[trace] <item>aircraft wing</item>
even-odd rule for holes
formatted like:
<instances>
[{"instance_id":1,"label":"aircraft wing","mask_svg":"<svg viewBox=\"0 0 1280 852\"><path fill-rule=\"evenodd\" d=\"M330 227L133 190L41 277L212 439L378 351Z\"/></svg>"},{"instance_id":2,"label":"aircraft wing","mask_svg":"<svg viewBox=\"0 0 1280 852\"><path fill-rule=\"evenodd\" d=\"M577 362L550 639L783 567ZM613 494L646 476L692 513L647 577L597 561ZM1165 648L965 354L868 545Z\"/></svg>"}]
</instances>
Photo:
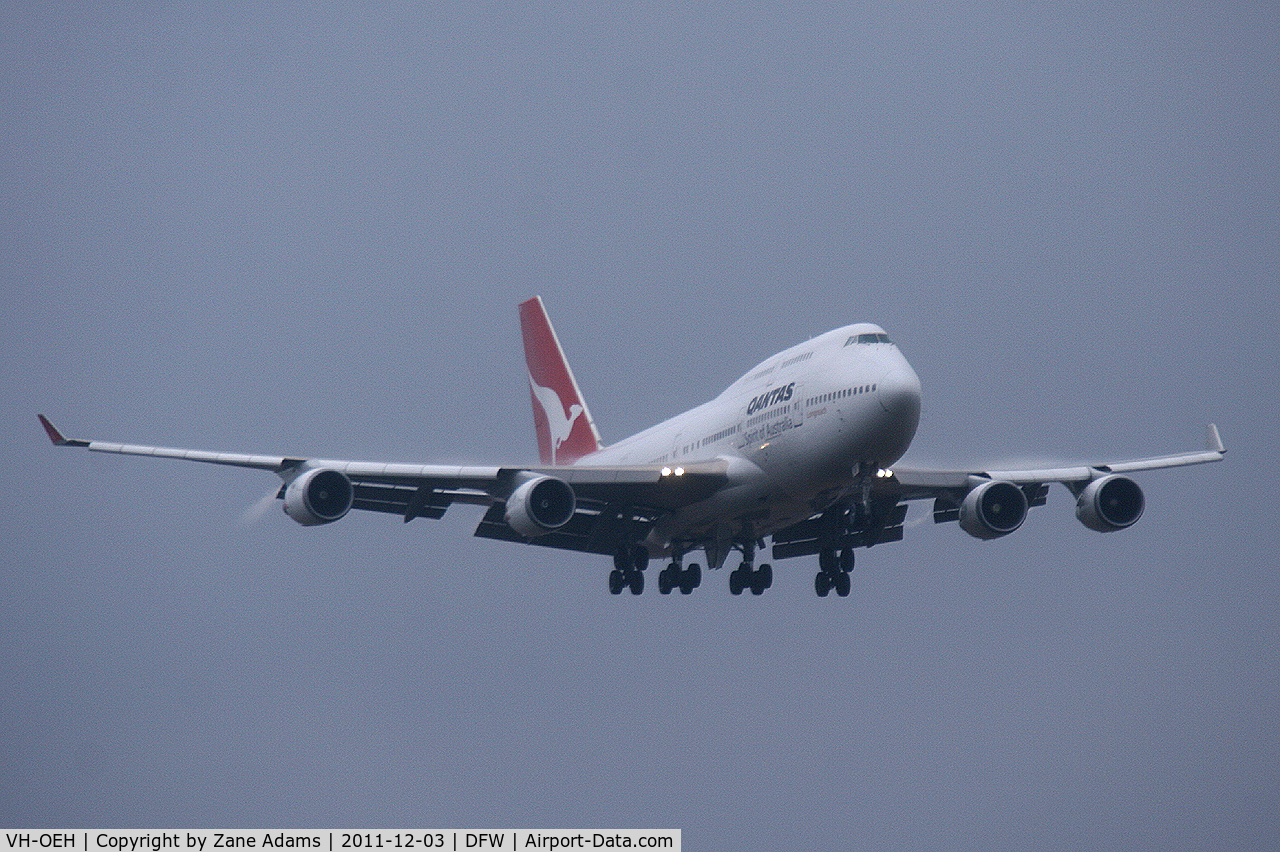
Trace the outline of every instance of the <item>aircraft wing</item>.
<instances>
[{"instance_id":1,"label":"aircraft wing","mask_svg":"<svg viewBox=\"0 0 1280 852\"><path fill-rule=\"evenodd\" d=\"M465 466L322 459L303 456L260 455L128 444L67 438L42 414L38 418L53 444L106 453L174 459L270 471L285 481L276 497L284 498L288 484L311 471L331 470L342 473L353 485L352 509L397 514L406 522L419 517L440 518L453 502L490 506L475 535L597 553L612 553L625 532L629 536L662 513L705 499L728 483L728 466L719 460L674 467L658 465ZM524 537L505 521L506 500L524 483L541 476L558 478L572 487L576 502L574 516L562 527L532 538Z\"/></svg>"},{"instance_id":2,"label":"aircraft wing","mask_svg":"<svg viewBox=\"0 0 1280 852\"><path fill-rule=\"evenodd\" d=\"M1225 450L1216 425L1208 424L1205 450L1139 459L1101 463L1088 463L1050 468L990 469L927 469L894 466L893 474L901 488L901 499L927 499L965 491L986 480L1004 481L1023 486L1032 486L1062 483L1069 486L1086 484L1094 479L1108 474L1177 467L1219 461L1224 457Z\"/></svg>"},{"instance_id":3,"label":"aircraft wing","mask_svg":"<svg viewBox=\"0 0 1280 852\"><path fill-rule=\"evenodd\" d=\"M1205 450L1109 463L1089 463L1049 468L991 469L929 469L894 466L892 472L882 470L869 485L865 509L851 503L836 504L823 512L773 534L773 557L778 559L817 554L825 548L864 547L901 540L908 500L932 499L934 522L961 521L961 506L972 493L984 488L1015 488L1023 493L1011 505L1022 505L1011 514L1000 517L999 506L1009 492L994 492L991 503L984 503L981 513L995 512L994 527L970 526L965 530L980 538L991 538L1011 532L1020 525L1027 509L1045 504L1050 483L1062 483L1078 498L1088 494L1092 483L1103 485L1115 474L1220 461L1225 451L1216 426L1209 424ZM1080 520L1098 531L1124 528L1141 514L1142 496L1135 490L1113 496L1130 502L1126 512L1115 512L1100 520L1087 513Z\"/></svg>"}]
</instances>

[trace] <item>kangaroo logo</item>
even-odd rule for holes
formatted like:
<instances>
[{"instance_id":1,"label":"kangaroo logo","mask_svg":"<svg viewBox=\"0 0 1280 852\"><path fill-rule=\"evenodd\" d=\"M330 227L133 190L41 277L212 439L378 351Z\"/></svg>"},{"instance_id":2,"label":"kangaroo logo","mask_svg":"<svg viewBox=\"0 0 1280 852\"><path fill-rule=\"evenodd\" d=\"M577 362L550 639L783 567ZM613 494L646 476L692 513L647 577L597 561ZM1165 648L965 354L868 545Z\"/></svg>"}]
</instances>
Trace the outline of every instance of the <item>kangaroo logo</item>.
<instances>
[{"instance_id":1,"label":"kangaroo logo","mask_svg":"<svg viewBox=\"0 0 1280 852\"><path fill-rule=\"evenodd\" d=\"M575 403L570 406L567 418L563 402L554 389L538 385L531 376L529 380L532 393L542 410L547 423L552 447L552 464L557 464L557 453L560 446L569 436L577 419L583 412L583 406Z\"/></svg>"}]
</instances>

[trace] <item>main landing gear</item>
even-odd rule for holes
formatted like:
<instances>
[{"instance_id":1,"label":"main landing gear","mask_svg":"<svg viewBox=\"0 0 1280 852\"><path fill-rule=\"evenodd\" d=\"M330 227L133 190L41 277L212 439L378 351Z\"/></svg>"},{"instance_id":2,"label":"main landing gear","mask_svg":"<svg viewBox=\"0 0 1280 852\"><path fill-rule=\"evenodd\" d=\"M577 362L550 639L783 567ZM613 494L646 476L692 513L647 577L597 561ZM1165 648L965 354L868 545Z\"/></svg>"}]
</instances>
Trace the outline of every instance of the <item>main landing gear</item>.
<instances>
[{"instance_id":1,"label":"main landing gear","mask_svg":"<svg viewBox=\"0 0 1280 852\"><path fill-rule=\"evenodd\" d=\"M743 562L729 574L729 590L734 596L739 595L748 588L754 595L760 595L772 585L772 566L766 563L754 568L754 560L758 546L763 547L763 541L746 540L733 545L742 552Z\"/></svg>"},{"instance_id":2,"label":"main landing gear","mask_svg":"<svg viewBox=\"0 0 1280 852\"><path fill-rule=\"evenodd\" d=\"M644 573L649 561L648 551L640 545L619 550L614 556L614 568L609 575L609 589L611 594L618 595L626 588L634 595L641 595L644 589ZM683 594L688 595L701 584L702 570L696 562L684 567L678 557L661 570L658 575L658 589L661 594L666 595L676 588Z\"/></svg>"},{"instance_id":3,"label":"main landing gear","mask_svg":"<svg viewBox=\"0 0 1280 852\"><path fill-rule=\"evenodd\" d=\"M678 588L681 594L688 595L701 584L701 567L696 562L682 568L680 560L673 561L658 574L658 588L660 593L665 595Z\"/></svg>"},{"instance_id":4,"label":"main landing gear","mask_svg":"<svg viewBox=\"0 0 1280 852\"><path fill-rule=\"evenodd\" d=\"M847 547L838 551L833 548L825 548L819 552L819 561L820 569L815 577L815 592L820 597L826 597L833 588L840 597L847 597L851 590L851 581L850 574L853 570L855 561L853 548Z\"/></svg>"},{"instance_id":5,"label":"main landing gear","mask_svg":"<svg viewBox=\"0 0 1280 852\"><path fill-rule=\"evenodd\" d=\"M744 589L749 589L753 595L760 595L772 585L772 570L771 565L766 563L754 568L750 562L744 560L740 566L730 573L729 580L730 592L734 595L740 595Z\"/></svg>"},{"instance_id":6,"label":"main landing gear","mask_svg":"<svg viewBox=\"0 0 1280 852\"><path fill-rule=\"evenodd\" d=\"M634 595L640 595L644 589L644 571L647 567L649 559L648 551L644 547L637 546L618 550L614 556L614 569L610 572L608 580L610 594L619 595L625 587Z\"/></svg>"},{"instance_id":7,"label":"main landing gear","mask_svg":"<svg viewBox=\"0 0 1280 852\"><path fill-rule=\"evenodd\" d=\"M609 592L618 596L626 588L634 595L642 594L645 586L644 573L649 561L649 551L641 545L620 548L614 555L614 567L608 577ZM759 595L772 586L773 572L770 564L753 565L756 542L749 542L732 545L743 552L743 562L730 573L729 584L731 593L736 596L748 589L755 595ZM677 589L685 596L701 585L702 569L698 563L682 564L682 555L678 555L658 573L657 582L659 592L665 596Z\"/></svg>"}]
</instances>

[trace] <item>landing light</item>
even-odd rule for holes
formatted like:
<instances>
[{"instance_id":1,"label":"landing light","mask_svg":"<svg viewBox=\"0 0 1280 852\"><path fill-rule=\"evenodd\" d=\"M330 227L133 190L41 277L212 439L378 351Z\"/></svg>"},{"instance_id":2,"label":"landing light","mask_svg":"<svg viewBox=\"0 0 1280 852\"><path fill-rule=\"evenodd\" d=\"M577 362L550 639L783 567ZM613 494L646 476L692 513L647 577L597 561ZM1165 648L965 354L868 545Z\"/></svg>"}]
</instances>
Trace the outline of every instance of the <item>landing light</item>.
<instances>
[{"instance_id":1,"label":"landing light","mask_svg":"<svg viewBox=\"0 0 1280 852\"><path fill-rule=\"evenodd\" d=\"M682 467L676 467L674 470L674 474L677 476L683 476L685 471Z\"/></svg>"},{"instance_id":2,"label":"landing light","mask_svg":"<svg viewBox=\"0 0 1280 852\"><path fill-rule=\"evenodd\" d=\"M893 475L892 471L888 469L877 469L876 474L875 474L877 478L891 478Z\"/></svg>"},{"instance_id":3,"label":"landing light","mask_svg":"<svg viewBox=\"0 0 1280 852\"><path fill-rule=\"evenodd\" d=\"M661 475L664 477L671 476L672 472L671 468L667 467L663 467L661 470Z\"/></svg>"}]
</instances>

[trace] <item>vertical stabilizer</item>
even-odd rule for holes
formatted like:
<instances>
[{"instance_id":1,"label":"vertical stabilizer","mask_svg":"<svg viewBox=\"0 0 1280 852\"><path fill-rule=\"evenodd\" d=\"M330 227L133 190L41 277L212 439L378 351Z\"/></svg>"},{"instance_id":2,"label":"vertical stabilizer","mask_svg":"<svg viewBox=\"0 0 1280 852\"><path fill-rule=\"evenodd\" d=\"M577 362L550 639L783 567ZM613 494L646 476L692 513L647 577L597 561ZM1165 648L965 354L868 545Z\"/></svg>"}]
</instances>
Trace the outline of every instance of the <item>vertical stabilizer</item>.
<instances>
[{"instance_id":1,"label":"vertical stabilizer","mask_svg":"<svg viewBox=\"0 0 1280 852\"><path fill-rule=\"evenodd\" d=\"M542 303L541 297L536 296L519 305L519 311L537 440L542 464L568 464L601 448L600 437Z\"/></svg>"}]
</instances>

